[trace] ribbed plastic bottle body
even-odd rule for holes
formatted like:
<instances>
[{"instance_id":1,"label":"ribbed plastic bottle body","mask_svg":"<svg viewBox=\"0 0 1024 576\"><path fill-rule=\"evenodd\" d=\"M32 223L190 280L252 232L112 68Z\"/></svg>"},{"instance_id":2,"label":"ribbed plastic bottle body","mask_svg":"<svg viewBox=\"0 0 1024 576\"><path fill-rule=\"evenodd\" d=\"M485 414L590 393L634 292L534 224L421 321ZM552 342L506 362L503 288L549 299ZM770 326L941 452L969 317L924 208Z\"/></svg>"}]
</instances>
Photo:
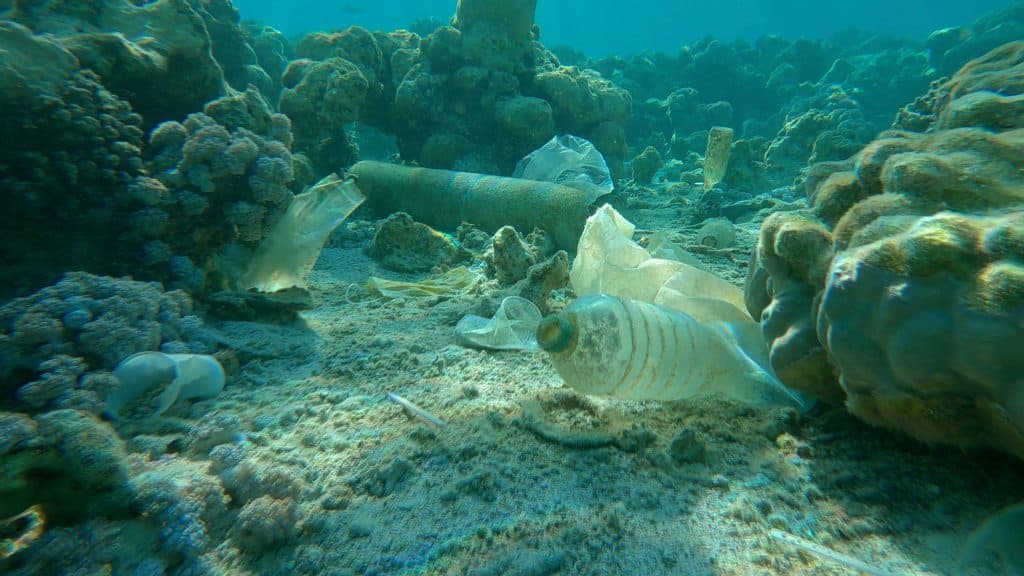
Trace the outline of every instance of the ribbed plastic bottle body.
<instances>
[{"instance_id":1,"label":"ribbed plastic bottle body","mask_svg":"<svg viewBox=\"0 0 1024 576\"><path fill-rule=\"evenodd\" d=\"M728 386L750 375L752 364L739 358L719 332L685 314L668 310L652 304L598 294L582 297L563 311L562 315L573 329L573 341L565 350L551 354L552 363L569 386L584 393L636 400L675 400L689 398L701 392Z\"/></svg>"}]
</instances>

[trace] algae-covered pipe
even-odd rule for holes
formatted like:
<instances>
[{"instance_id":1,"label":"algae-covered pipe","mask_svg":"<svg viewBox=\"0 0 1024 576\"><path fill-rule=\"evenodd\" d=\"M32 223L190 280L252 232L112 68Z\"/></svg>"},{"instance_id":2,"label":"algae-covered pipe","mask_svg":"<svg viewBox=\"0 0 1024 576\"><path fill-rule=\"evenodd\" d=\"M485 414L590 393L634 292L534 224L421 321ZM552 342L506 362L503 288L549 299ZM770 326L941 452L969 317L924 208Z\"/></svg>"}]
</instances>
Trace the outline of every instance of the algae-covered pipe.
<instances>
[{"instance_id":1,"label":"algae-covered pipe","mask_svg":"<svg viewBox=\"0 0 1024 576\"><path fill-rule=\"evenodd\" d=\"M380 213L406 212L416 220L438 228L454 230L463 222L469 222L492 234L505 225L512 225L525 234L537 227L547 231L558 248L574 251L589 213L587 195L579 189L554 183L454 171L409 167L374 161L361 161L352 166L348 172L356 177L358 187L367 199L367 204Z\"/></svg>"}]
</instances>

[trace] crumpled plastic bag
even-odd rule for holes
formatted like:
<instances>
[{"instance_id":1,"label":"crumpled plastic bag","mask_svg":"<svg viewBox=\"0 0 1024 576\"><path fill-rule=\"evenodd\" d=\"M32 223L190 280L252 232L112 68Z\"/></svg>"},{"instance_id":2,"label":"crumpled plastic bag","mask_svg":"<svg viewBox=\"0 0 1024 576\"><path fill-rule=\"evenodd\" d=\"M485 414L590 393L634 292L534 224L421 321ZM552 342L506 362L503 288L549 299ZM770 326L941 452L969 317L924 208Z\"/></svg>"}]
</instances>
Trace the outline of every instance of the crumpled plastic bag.
<instances>
[{"instance_id":1,"label":"crumpled plastic bag","mask_svg":"<svg viewBox=\"0 0 1024 576\"><path fill-rule=\"evenodd\" d=\"M614 185L610 172L602 155L591 142L573 135L563 135L554 137L548 142L519 161L513 173L513 177L534 180L558 183L579 189L587 194L588 203L592 203L598 198L612 191Z\"/></svg>"},{"instance_id":2,"label":"crumpled plastic bag","mask_svg":"<svg viewBox=\"0 0 1024 576\"><path fill-rule=\"evenodd\" d=\"M340 177L332 173L292 199L285 213L258 247L246 272L240 280L240 287L269 293L293 287L305 288L308 276L331 232L355 210L365 199L353 179Z\"/></svg>"},{"instance_id":3,"label":"crumpled plastic bag","mask_svg":"<svg viewBox=\"0 0 1024 576\"><path fill-rule=\"evenodd\" d=\"M467 315L458 322L455 328L459 344L469 347L502 350L509 350L513 349L533 351L539 350L536 335L536 330L542 319L542 314L535 304L529 300L516 296L509 296L504 299L492 318L488 319L477 315Z\"/></svg>"},{"instance_id":4,"label":"crumpled plastic bag","mask_svg":"<svg viewBox=\"0 0 1024 576\"><path fill-rule=\"evenodd\" d=\"M483 278L481 274L470 270L464 266L460 266L451 269L440 276L417 282L390 280L372 276L368 280L368 288L386 297L393 298L450 297L467 294L479 285Z\"/></svg>"},{"instance_id":5,"label":"crumpled plastic bag","mask_svg":"<svg viewBox=\"0 0 1024 576\"><path fill-rule=\"evenodd\" d=\"M602 293L656 304L688 314L704 322L736 322L760 329L746 312L742 290L713 274L679 261L654 258L641 246L631 239L635 226L606 203L587 220L570 273L573 289L579 295Z\"/></svg>"}]
</instances>

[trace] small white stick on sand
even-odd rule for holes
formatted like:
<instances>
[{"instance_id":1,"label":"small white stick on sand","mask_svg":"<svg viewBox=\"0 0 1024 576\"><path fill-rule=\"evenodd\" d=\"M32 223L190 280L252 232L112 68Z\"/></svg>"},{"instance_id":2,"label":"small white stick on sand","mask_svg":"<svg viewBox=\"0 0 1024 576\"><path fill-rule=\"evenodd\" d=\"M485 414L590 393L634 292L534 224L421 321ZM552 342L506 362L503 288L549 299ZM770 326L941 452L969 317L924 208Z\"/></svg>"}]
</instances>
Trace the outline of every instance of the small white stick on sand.
<instances>
[{"instance_id":1,"label":"small white stick on sand","mask_svg":"<svg viewBox=\"0 0 1024 576\"><path fill-rule=\"evenodd\" d=\"M408 413L426 424L436 428L444 428L445 422L414 403L394 393L388 392L387 398L401 406Z\"/></svg>"},{"instance_id":2,"label":"small white stick on sand","mask_svg":"<svg viewBox=\"0 0 1024 576\"><path fill-rule=\"evenodd\" d=\"M789 544L822 558L827 559L855 570L874 576L892 576L889 572L872 567L861 561L830 549L821 545L777 529L772 529L769 534L775 539Z\"/></svg>"}]
</instances>

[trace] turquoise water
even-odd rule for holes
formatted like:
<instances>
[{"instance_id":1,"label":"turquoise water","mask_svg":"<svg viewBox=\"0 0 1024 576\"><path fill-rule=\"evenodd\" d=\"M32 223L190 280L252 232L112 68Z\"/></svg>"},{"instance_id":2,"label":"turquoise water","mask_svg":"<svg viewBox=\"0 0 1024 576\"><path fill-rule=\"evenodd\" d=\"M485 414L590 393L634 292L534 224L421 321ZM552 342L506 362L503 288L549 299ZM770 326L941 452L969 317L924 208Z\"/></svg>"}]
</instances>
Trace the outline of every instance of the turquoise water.
<instances>
[{"instance_id":1,"label":"turquoise water","mask_svg":"<svg viewBox=\"0 0 1024 576\"><path fill-rule=\"evenodd\" d=\"M651 50L674 51L684 43L710 34L725 39L740 37L752 38L762 34L777 34L789 37L823 37L849 27L910 37L922 40L933 30L963 24L988 11L1011 4L1005 0L906 0L900 1L866 0L736 0L696 2L673 0L543 0L538 3L536 20L541 29L543 41L549 45L568 45L594 56ZM431 18L446 23L453 13L453 2L445 0L349 0L344 2L329 0L293 0L285 3L272 0L237 0L234 4L241 10L243 17L261 20L288 34L298 34L312 30L342 28L357 24L373 29L388 30L407 26L416 19Z\"/></svg>"}]
</instances>

